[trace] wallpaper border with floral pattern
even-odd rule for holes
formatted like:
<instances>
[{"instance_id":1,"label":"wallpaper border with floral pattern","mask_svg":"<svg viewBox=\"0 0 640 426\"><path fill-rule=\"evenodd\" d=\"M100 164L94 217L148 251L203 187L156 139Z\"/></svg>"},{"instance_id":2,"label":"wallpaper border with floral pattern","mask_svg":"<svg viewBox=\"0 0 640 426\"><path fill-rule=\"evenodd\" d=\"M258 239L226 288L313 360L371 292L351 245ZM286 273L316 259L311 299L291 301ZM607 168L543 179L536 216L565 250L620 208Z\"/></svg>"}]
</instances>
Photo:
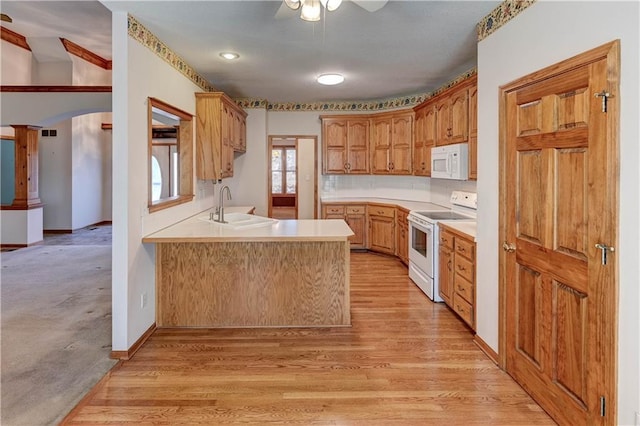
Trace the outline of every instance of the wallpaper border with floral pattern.
<instances>
[{"instance_id":1,"label":"wallpaper border with floral pattern","mask_svg":"<svg viewBox=\"0 0 640 426\"><path fill-rule=\"evenodd\" d=\"M448 89L454 85L476 74L478 69L474 68L448 82L434 91L379 100L361 101L335 101L304 103L291 102L283 103L270 103L267 99L249 98L241 98L235 99L239 106L246 109L254 108L265 109L272 111L378 111L406 107L412 107ZM188 78L205 91L215 91L215 87L199 74L178 55L174 52L132 16L128 15L128 35L148 48L178 71ZM535 2L537 0L506 0L498 6L477 25L477 37L479 42L495 31Z\"/></svg>"}]
</instances>

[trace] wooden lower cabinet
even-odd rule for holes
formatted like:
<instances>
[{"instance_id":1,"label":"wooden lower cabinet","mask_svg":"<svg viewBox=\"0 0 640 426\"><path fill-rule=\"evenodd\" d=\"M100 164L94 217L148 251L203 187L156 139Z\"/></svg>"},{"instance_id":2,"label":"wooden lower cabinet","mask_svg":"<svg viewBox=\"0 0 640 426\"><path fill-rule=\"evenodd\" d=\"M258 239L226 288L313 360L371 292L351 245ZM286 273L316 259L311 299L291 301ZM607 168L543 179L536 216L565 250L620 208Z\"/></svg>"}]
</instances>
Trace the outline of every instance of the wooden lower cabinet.
<instances>
[{"instance_id":1,"label":"wooden lower cabinet","mask_svg":"<svg viewBox=\"0 0 640 426\"><path fill-rule=\"evenodd\" d=\"M361 204L322 204L322 219L342 219L347 223L355 235L349 237L350 245L351 249L362 249L366 248L366 206Z\"/></svg>"},{"instance_id":2,"label":"wooden lower cabinet","mask_svg":"<svg viewBox=\"0 0 640 426\"><path fill-rule=\"evenodd\" d=\"M453 243L454 235L441 228L439 239L439 263L438 267L439 275L439 294L447 305L452 306L453 302Z\"/></svg>"},{"instance_id":3,"label":"wooden lower cabinet","mask_svg":"<svg viewBox=\"0 0 640 426\"><path fill-rule=\"evenodd\" d=\"M408 239L408 223L407 219L409 211L402 208L396 208L396 215L397 219L396 224L396 254L405 265L408 265L409 260Z\"/></svg>"},{"instance_id":4,"label":"wooden lower cabinet","mask_svg":"<svg viewBox=\"0 0 640 426\"><path fill-rule=\"evenodd\" d=\"M439 267L439 277L440 295L448 306L466 322L475 331L475 242L469 236L444 225L440 224Z\"/></svg>"},{"instance_id":5,"label":"wooden lower cabinet","mask_svg":"<svg viewBox=\"0 0 640 426\"><path fill-rule=\"evenodd\" d=\"M367 216L369 229L368 234L369 243L368 248L374 251L394 255L396 254L395 227L396 223L395 212L395 207L391 207L386 205L374 204L367 205Z\"/></svg>"}]
</instances>

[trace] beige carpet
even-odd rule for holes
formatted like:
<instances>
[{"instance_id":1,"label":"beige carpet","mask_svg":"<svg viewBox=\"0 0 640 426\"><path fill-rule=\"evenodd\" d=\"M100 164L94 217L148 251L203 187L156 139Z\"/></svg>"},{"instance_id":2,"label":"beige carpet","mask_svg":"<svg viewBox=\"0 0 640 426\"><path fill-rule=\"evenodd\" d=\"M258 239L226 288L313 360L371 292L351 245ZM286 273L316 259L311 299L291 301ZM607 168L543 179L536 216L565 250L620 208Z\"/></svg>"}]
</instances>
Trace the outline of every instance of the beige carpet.
<instances>
[{"instance_id":1,"label":"beige carpet","mask_svg":"<svg viewBox=\"0 0 640 426\"><path fill-rule=\"evenodd\" d=\"M111 247L107 245L41 245L0 254L1 272L1 403L0 424L4 426L25 425L32 426L57 424L116 362L108 358L111 350Z\"/></svg>"}]
</instances>

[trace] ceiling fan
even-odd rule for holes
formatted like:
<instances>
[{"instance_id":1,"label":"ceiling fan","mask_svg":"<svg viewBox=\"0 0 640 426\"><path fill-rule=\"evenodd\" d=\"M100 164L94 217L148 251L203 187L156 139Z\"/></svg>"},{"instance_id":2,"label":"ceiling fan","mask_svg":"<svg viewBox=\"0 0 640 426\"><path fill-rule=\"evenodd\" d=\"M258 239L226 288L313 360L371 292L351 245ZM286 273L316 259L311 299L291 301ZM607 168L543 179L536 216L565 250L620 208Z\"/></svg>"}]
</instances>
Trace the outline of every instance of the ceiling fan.
<instances>
[{"instance_id":1,"label":"ceiling fan","mask_svg":"<svg viewBox=\"0 0 640 426\"><path fill-rule=\"evenodd\" d=\"M13 22L11 17L4 13L1 13L0 16L0 20L4 22L12 23Z\"/></svg>"},{"instance_id":2,"label":"ceiling fan","mask_svg":"<svg viewBox=\"0 0 640 426\"><path fill-rule=\"evenodd\" d=\"M276 20L293 16L293 11L300 10L300 15L301 19L312 22L320 20L322 7L331 12L336 10L341 4L343 0L283 0L281 5L276 14ZM351 0L351 2L370 12L375 12L385 6L388 0Z\"/></svg>"}]
</instances>

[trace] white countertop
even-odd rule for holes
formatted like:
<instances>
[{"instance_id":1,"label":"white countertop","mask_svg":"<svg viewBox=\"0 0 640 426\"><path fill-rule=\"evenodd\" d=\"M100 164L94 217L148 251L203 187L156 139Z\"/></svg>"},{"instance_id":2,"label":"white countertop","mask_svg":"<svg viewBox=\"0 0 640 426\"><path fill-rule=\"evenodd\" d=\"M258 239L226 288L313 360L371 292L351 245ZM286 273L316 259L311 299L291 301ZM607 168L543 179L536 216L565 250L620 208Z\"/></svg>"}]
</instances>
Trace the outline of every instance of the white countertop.
<instances>
[{"instance_id":1,"label":"white countertop","mask_svg":"<svg viewBox=\"0 0 640 426\"><path fill-rule=\"evenodd\" d=\"M144 237L142 242L150 243L199 242L231 242L252 241L256 242L277 241L346 241L353 233L344 220L335 219L329 220L280 220L271 225L241 229L234 229L212 222L200 220L199 217L207 216L210 211L205 211ZM237 212L242 213L249 211L246 207L225 207L225 213Z\"/></svg>"},{"instance_id":2,"label":"white countertop","mask_svg":"<svg viewBox=\"0 0 640 426\"><path fill-rule=\"evenodd\" d=\"M376 203L394 205L403 208L407 210L438 211L450 210L450 208L429 202L424 202L404 200L384 198L368 197L326 197L321 197L321 203Z\"/></svg>"}]
</instances>

